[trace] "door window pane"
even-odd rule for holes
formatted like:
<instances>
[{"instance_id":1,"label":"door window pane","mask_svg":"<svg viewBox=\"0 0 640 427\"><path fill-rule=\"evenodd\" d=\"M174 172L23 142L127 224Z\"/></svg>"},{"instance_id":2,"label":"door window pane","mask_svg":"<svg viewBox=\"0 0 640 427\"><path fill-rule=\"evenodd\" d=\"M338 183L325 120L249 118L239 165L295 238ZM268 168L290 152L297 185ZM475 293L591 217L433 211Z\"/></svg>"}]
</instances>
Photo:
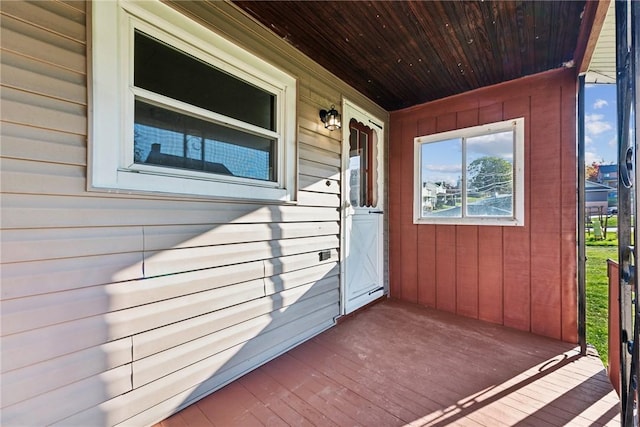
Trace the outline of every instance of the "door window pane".
<instances>
[{"instance_id":1,"label":"door window pane","mask_svg":"<svg viewBox=\"0 0 640 427\"><path fill-rule=\"evenodd\" d=\"M352 206L361 207L373 207L377 205L377 154L376 150L377 144L377 132L352 118L349 125L350 158L349 163L349 168L350 202Z\"/></svg>"}]
</instances>

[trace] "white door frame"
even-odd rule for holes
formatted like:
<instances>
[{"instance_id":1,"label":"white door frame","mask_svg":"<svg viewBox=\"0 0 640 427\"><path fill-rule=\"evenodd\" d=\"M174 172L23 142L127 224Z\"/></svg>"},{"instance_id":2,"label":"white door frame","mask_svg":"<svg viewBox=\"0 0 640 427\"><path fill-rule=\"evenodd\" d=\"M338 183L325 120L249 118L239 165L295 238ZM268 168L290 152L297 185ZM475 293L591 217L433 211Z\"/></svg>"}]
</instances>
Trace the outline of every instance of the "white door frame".
<instances>
[{"instance_id":1,"label":"white door frame","mask_svg":"<svg viewBox=\"0 0 640 427\"><path fill-rule=\"evenodd\" d=\"M385 122L347 99L342 98L342 126L341 169L340 234L340 244L343 249L340 253L340 311L342 315L347 314L347 296L346 287L347 279L346 258L347 242L347 209L349 201L347 183L349 179L349 121L353 112L366 117L368 121L367 125L371 125L379 134L377 141L378 178L378 208L384 212L381 218L379 230L380 234L379 247L382 262L380 276L383 287L384 285L383 295L389 294L385 278L384 257L384 249L385 241L384 230L385 216L387 215L384 190L386 177L385 172Z\"/></svg>"}]
</instances>

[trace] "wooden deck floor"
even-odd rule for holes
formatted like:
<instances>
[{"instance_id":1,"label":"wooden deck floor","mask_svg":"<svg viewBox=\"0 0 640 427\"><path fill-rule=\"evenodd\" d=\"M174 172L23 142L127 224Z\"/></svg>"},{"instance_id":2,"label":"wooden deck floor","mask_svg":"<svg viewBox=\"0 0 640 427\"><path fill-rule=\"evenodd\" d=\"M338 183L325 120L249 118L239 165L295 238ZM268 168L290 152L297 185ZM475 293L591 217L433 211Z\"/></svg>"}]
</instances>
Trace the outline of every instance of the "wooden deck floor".
<instances>
[{"instance_id":1,"label":"wooden deck floor","mask_svg":"<svg viewBox=\"0 0 640 427\"><path fill-rule=\"evenodd\" d=\"M160 423L160 427L187 426L251 426L255 425L292 426L354 426L442 426L449 425L472 426L619 426L618 399L607 378L601 361L593 354L581 358L575 346L490 324L393 301L386 301L371 307Z\"/></svg>"}]
</instances>

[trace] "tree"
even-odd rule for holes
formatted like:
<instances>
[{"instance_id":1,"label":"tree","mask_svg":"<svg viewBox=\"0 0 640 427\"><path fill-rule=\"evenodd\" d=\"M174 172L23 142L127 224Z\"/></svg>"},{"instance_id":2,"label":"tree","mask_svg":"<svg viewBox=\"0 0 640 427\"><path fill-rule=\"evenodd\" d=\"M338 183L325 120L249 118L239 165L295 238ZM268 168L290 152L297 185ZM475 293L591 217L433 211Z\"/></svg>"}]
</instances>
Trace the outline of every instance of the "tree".
<instances>
[{"instance_id":1,"label":"tree","mask_svg":"<svg viewBox=\"0 0 640 427\"><path fill-rule=\"evenodd\" d=\"M469 165L467 171L469 185L468 186L468 191L474 191L479 193L508 194L512 194L513 178L513 167L511 163L505 159L493 156L487 156L476 159Z\"/></svg>"},{"instance_id":2,"label":"tree","mask_svg":"<svg viewBox=\"0 0 640 427\"><path fill-rule=\"evenodd\" d=\"M600 164L599 164L594 161L591 165L586 165L586 179L593 182L597 182L598 180L599 170Z\"/></svg>"}]
</instances>

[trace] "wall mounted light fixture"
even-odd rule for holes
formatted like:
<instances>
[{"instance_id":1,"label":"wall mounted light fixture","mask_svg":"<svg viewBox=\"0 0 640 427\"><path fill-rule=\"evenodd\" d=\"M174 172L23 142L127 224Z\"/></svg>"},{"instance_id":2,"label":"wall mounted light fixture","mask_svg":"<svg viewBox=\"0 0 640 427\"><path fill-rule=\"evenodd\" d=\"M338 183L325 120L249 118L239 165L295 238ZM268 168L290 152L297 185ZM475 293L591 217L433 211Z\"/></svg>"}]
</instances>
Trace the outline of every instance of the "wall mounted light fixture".
<instances>
[{"instance_id":1,"label":"wall mounted light fixture","mask_svg":"<svg viewBox=\"0 0 640 427\"><path fill-rule=\"evenodd\" d=\"M326 129L328 129L331 131L341 128L341 116L335 108L335 105L332 105L328 111L324 109L320 110L320 119L324 124Z\"/></svg>"}]
</instances>

